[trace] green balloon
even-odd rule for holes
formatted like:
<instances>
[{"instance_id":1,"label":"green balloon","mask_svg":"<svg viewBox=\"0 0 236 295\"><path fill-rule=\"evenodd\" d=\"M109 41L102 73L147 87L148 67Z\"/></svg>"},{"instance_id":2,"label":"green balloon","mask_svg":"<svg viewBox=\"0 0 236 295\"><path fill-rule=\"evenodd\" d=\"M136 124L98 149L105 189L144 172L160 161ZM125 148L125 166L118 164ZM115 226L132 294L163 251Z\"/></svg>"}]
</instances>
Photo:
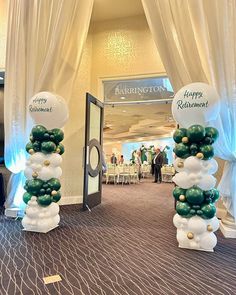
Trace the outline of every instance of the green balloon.
<instances>
[{"instance_id":1,"label":"green balloon","mask_svg":"<svg viewBox=\"0 0 236 295\"><path fill-rule=\"evenodd\" d=\"M199 125L193 125L189 127L187 131L187 135L190 141L193 142L200 142L205 136L205 128L203 126Z\"/></svg>"},{"instance_id":2,"label":"green balloon","mask_svg":"<svg viewBox=\"0 0 236 295\"><path fill-rule=\"evenodd\" d=\"M56 146L54 142L50 141L44 141L46 142L42 142L41 146L41 150L42 152L48 154L46 153L51 153L56 151Z\"/></svg>"},{"instance_id":3,"label":"green balloon","mask_svg":"<svg viewBox=\"0 0 236 295\"><path fill-rule=\"evenodd\" d=\"M33 148L36 152L40 151L41 147L41 142L39 141L35 141L33 144Z\"/></svg>"},{"instance_id":4,"label":"green balloon","mask_svg":"<svg viewBox=\"0 0 236 295\"><path fill-rule=\"evenodd\" d=\"M56 195L54 195L52 199L54 203L55 202L58 202L61 198L61 193L58 191Z\"/></svg>"},{"instance_id":5,"label":"green balloon","mask_svg":"<svg viewBox=\"0 0 236 295\"><path fill-rule=\"evenodd\" d=\"M220 195L218 190L214 188L208 191L204 191L205 202L208 203L213 203L217 201L219 199Z\"/></svg>"},{"instance_id":6,"label":"green balloon","mask_svg":"<svg viewBox=\"0 0 236 295\"><path fill-rule=\"evenodd\" d=\"M176 200L179 201L179 196L181 195L185 195L186 191L186 189L183 189L177 186L176 186L173 191L173 195Z\"/></svg>"},{"instance_id":7,"label":"green balloon","mask_svg":"<svg viewBox=\"0 0 236 295\"><path fill-rule=\"evenodd\" d=\"M35 140L42 141L44 138L44 133L48 131L47 130L44 126L40 125L35 125L37 126L34 126L31 132L34 139Z\"/></svg>"},{"instance_id":8,"label":"green balloon","mask_svg":"<svg viewBox=\"0 0 236 295\"><path fill-rule=\"evenodd\" d=\"M32 196L32 195L27 192L25 192L23 196L23 200L27 205L28 201L30 201L30 200Z\"/></svg>"},{"instance_id":9,"label":"green balloon","mask_svg":"<svg viewBox=\"0 0 236 295\"><path fill-rule=\"evenodd\" d=\"M209 219L214 217L216 212L216 209L214 205L212 204L204 204L201 206L201 210L203 214L202 215L204 218Z\"/></svg>"},{"instance_id":10,"label":"green balloon","mask_svg":"<svg viewBox=\"0 0 236 295\"><path fill-rule=\"evenodd\" d=\"M200 204L204 201L204 197L203 192L200 188L196 187L193 187L189 189L186 192L186 198L188 202L195 205Z\"/></svg>"},{"instance_id":11,"label":"green balloon","mask_svg":"<svg viewBox=\"0 0 236 295\"><path fill-rule=\"evenodd\" d=\"M61 129L55 128L56 129L52 129L53 134L54 138L54 140L56 143L60 143L64 138L64 133Z\"/></svg>"},{"instance_id":12,"label":"green balloon","mask_svg":"<svg viewBox=\"0 0 236 295\"><path fill-rule=\"evenodd\" d=\"M183 216L187 216L190 212L191 208L189 204L186 202L177 202L176 206L176 210L179 215Z\"/></svg>"},{"instance_id":13,"label":"green balloon","mask_svg":"<svg viewBox=\"0 0 236 295\"><path fill-rule=\"evenodd\" d=\"M204 156L204 158L202 159L206 160L211 159L214 155L214 149L212 145L201 145L199 149L199 150Z\"/></svg>"},{"instance_id":14,"label":"green balloon","mask_svg":"<svg viewBox=\"0 0 236 295\"><path fill-rule=\"evenodd\" d=\"M212 138L213 142L214 142L218 139L219 135L219 133L217 129L213 127L206 127L205 130L206 136Z\"/></svg>"},{"instance_id":15,"label":"green balloon","mask_svg":"<svg viewBox=\"0 0 236 295\"><path fill-rule=\"evenodd\" d=\"M183 143L180 143L176 145L174 151L177 157L182 158L187 158L190 154L189 146Z\"/></svg>"},{"instance_id":16,"label":"green balloon","mask_svg":"<svg viewBox=\"0 0 236 295\"><path fill-rule=\"evenodd\" d=\"M203 140L203 142L202 140L203 144L207 144L208 145L213 143L213 139L210 137L206 136Z\"/></svg>"},{"instance_id":17,"label":"green balloon","mask_svg":"<svg viewBox=\"0 0 236 295\"><path fill-rule=\"evenodd\" d=\"M42 206L49 206L52 202L52 198L51 196L46 194L46 195L39 196L37 199L38 204Z\"/></svg>"},{"instance_id":18,"label":"green balloon","mask_svg":"<svg viewBox=\"0 0 236 295\"><path fill-rule=\"evenodd\" d=\"M193 157L194 156L198 153L199 149L199 148L198 144L194 143L192 143L189 148L190 149L190 153Z\"/></svg>"},{"instance_id":19,"label":"green balloon","mask_svg":"<svg viewBox=\"0 0 236 295\"><path fill-rule=\"evenodd\" d=\"M65 150L64 145L60 143L57 147L57 149L61 150L60 151L59 154L62 155L63 154Z\"/></svg>"},{"instance_id":20,"label":"green balloon","mask_svg":"<svg viewBox=\"0 0 236 295\"><path fill-rule=\"evenodd\" d=\"M26 145L26 150L29 154L29 150L34 149L33 144L32 142L28 142Z\"/></svg>"},{"instance_id":21,"label":"green balloon","mask_svg":"<svg viewBox=\"0 0 236 295\"><path fill-rule=\"evenodd\" d=\"M176 130L173 135L173 138L176 143L181 143L182 139L182 138L187 136L187 129L183 128L180 128Z\"/></svg>"},{"instance_id":22,"label":"green balloon","mask_svg":"<svg viewBox=\"0 0 236 295\"><path fill-rule=\"evenodd\" d=\"M201 215L200 216L203 214L203 211L201 210L197 210L197 215Z\"/></svg>"},{"instance_id":23,"label":"green balloon","mask_svg":"<svg viewBox=\"0 0 236 295\"><path fill-rule=\"evenodd\" d=\"M196 214L196 210L195 209L191 209L190 212L191 215L195 215Z\"/></svg>"},{"instance_id":24,"label":"green balloon","mask_svg":"<svg viewBox=\"0 0 236 295\"><path fill-rule=\"evenodd\" d=\"M48 186L52 189L50 190L54 190L58 191L61 187L61 185L59 179L55 178L52 178L48 181L47 182Z\"/></svg>"},{"instance_id":25,"label":"green balloon","mask_svg":"<svg viewBox=\"0 0 236 295\"><path fill-rule=\"evenodd\" d=\"M27 185L27 192L31 193L33 195L38 195L41 189L44 182L43 180L39 179L32 179L31 181L30 179Z\"/></svg>"}]
</instances>

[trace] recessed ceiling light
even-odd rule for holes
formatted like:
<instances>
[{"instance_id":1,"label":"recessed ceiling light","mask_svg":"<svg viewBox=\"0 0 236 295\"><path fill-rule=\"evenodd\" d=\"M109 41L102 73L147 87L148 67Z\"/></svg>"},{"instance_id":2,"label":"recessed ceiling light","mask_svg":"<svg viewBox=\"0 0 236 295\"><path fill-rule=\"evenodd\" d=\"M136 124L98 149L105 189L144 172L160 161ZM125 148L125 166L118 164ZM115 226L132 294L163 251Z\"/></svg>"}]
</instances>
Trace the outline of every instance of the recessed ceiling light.
<instances>
[{"instance_id":1,"label":"recessed ceiling light","mask_svg":"<svg viewBox=\"0 0 236 295\"><path fill-rule=\"evenodd\" d=\"M123 96L119 98L123 100L127 98Z\"/></svg>"},{"instance_id":2,"label":"recessed ceiling light","mask_svg":"<svg viewBox=\"0 0 236 295\"><path fill-rule=\"evenodd\" d=\"M121 111L124 113L127 111L125 110Z\"/></svg>"}]
</instances>

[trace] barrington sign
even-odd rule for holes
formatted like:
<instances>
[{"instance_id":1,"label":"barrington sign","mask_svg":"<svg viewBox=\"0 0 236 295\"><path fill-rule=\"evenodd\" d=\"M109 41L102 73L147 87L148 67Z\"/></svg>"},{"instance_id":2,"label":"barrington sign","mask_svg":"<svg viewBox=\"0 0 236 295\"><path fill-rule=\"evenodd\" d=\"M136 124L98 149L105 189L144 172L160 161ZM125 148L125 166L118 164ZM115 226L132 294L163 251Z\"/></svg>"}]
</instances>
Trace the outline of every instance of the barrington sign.
<instances>
[{"instance_id":1,"label":"barrington sign","mask_svg":"<svg viewBox=\"0 0 236 295\"><path fill-rule=\"evenodd\" d=\"M104 91L105 101L120 101L120 99L126 99L130 101L148 100L169 98L173 97L174 93L168 78L166 77L158 77L154 78L133 79L123 80L103 81L104 87Z\"/></svg>"}]
</instances>

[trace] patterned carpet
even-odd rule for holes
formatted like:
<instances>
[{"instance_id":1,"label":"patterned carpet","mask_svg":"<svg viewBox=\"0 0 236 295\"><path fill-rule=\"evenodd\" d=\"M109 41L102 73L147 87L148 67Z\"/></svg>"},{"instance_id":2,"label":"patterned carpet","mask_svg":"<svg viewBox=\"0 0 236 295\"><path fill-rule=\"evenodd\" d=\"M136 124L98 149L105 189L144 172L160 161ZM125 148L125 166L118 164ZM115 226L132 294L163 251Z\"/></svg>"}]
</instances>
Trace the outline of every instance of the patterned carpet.
<instances>
[{"instance_id":1,"label":"patterned carpet","mask_svg":"<svg viewBox=\"0 0 236 295\"><path fill-rule=\"evenodd\" d=\"M118 294L123 295L176 294L185 295L196 294L200 295L211 294L217 295L224 294L236 294L236 240L225 239L218 232L218 243L215 253L209 253L178 249L175 237L175 229L171 222L174 212L173 200L171 196L172 185L166 184L146 183L134 185L104 185L103 203L91 212L81 212L79 206L65 206L61 208L61 226L48 234L40 234L21 231L20 221L8 220L1 212L0 219L0 295L9 295L48 294L52 295L83 294ZM58 274L63 278L61 282L45 285L42 279L47 276Z\"/></svg>"}]
</instances>

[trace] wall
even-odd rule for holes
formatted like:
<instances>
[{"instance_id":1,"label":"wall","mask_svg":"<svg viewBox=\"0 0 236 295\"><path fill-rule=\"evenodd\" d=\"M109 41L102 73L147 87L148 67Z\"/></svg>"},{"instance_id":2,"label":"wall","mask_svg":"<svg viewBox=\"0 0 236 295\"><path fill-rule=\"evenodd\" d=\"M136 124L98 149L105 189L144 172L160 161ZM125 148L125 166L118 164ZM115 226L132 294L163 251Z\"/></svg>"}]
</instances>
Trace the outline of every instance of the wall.
<instances>
[{"instance_id":1,"label":"wall","mask_svg":"<svg viewBox=\"0 0 236 295\"><path fill-rule=\"evenodd\" d=\"M6 44L7 28L7 16L8 0L0 0L0 69L4 69L5 67L6 48Z\"/></svg>"},{"instance_id":2,"label":"wall","mask_svg":"<svg viewBox=\"0 0 236 295\"><path fill-rule=\"evenodd\" d=\"M93 94L99 97L99 99L103 100L100 91L99 85L101 78L108 77L129 76L142 75L154 73L164 73L165 71L150 32L145 16L137 16L135 17L125 18L108 21L93 23L92 29L93 31L93 44L92 67L92 86L91 90Z\"/></svg>"}]
</instances>

